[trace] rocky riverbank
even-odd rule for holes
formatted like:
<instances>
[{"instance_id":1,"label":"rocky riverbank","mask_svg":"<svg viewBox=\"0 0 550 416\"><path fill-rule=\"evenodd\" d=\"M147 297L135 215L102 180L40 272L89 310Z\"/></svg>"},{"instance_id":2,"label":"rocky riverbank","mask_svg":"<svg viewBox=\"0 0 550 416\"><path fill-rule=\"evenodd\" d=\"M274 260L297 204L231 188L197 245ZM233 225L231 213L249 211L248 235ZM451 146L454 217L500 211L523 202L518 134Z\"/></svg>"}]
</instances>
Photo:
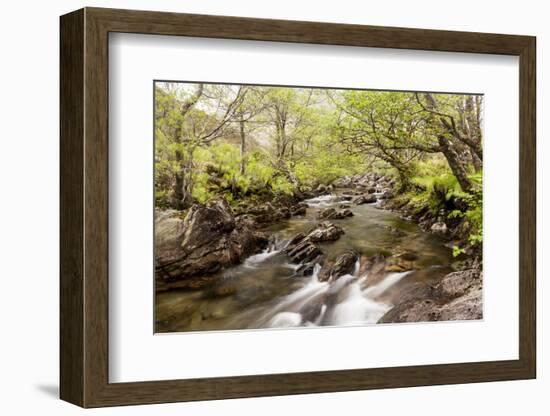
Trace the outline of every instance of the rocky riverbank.
<instances>
[{"instance_id":1,"label":"rocky riverbank","mask_svg":"<svg viewBox=\"0 0 550 416\"><path fill-rule=\"evenodd\" d=\"M476 268L450 273L443 277L439 283L432 285L420 283L412 286L408 291L404 293L399 302L380 319L378 323L422 322L435 321L464 320L483 319L482 300L482 287L483 273Z\"/></svg>"},{"instance_id":2,"label":"rocky riverbank","mask_svg":"<svg viewBox=\"0 0 550 416\"><path fill-rule=\"evenodd\" d=\"M379 225L384 236L394 242L383 252L368 254L348 249L328 255L327 249L346 237L342 224L354 217L354 207L369 205L397 211L408 220L417 223L425 230L448 238L453 237L451 225L425 214L419 217L398 209L394 179L373 173L339 179L329 186L320 185L313 191L303 192L298 196L278 198L268 202L243 202L232 208L223 200L213 201L206 205L196 204L185 213L177 211L156 211L155 226L156 257L155 264L157 292L175 289L199 289L212 286L217 288L214 293L236 293L219 289L222 272L242 263L251 256L267 256L269 247L274 245L274 236L266 229L275 224L306 216L312 205L320 205L315 211L316 223L310 228L291 236L275 253L280 252L295 268L294 279L315 275L315 281L333 284L344 276L358 276L359 290L371 292L393 273L406 283L400 288L399 296L389 297L380 293L380 300L393 305L380 318L380 323L468 319L480 319L482 312L482 276L480 262L470 261L464 270L453 271L434 281L415 281L416 261L423 255L415 250L403 249L399 243L408 233L386 224ZM347 278L337 285L340 291L357 279ZM323 200L330 197L331 205L323 208ZM320 313L322 304L318 303L315 310ZM325 306L332 298L318 298L325 299ZM366 240L372 237L365 235Z\"/></svg>"},{"instance_id":3,"label":"rocky riverbank","mask_svg":"<svg viewBox=\"0 0 550 416\"><path fill-rule=\"evenodd\" d=\"M460 270L447 274L437 284L417 283L412 285L403 292L394 307L381 317L379 323L415 322L482 319L483 302L482 293L482 266L481 255L479 251L468 250L467 255L462 255L458 264ZM442 210L436 216L426 208L414 208L409 205L407 200L400 199L393 188L394 182L376 174L371 173L366 175L343 178L334 183L339 187L366 189L372 194L377 193L382 195L379 207L399 213L405 220L415 222L422 230L439 235L447 239L450 247L454 244L459 244L464 238L464 222L459 220L449 220L448 213ZM391 270L391 265L384 268ZM400 265L396 270L402 270Z\"/></svg>"},{"instance_id":4,"label":"rocky riverbank","mask_svg":"<svg viewBox=\"0 0 550 416\"><path fill-rule=\"evenodd\" d=\"M268 237L255 229L254 224L244 218L236 218L232 213L230 206L223 200L218 200L205 205L195 204L187 213L183 220L179 211L156 211L155 216L155 263L156 291L174 288L199 288L211 281L211 276L225 267L241 263L246 257L263 249L268 243Z\"/></svg>"}]
</instances>

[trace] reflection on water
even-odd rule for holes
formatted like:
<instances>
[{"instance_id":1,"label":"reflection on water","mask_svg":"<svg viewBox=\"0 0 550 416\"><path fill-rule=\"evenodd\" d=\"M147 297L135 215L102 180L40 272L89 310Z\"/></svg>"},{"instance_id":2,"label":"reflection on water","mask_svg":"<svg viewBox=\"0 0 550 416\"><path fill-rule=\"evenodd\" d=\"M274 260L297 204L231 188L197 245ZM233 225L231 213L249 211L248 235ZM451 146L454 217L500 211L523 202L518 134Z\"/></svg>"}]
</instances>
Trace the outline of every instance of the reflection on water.
<instances>
[{"instance_id":1,"label":"reflection on water","mask_svg":"<svg viewBox=\"0 0 550 416\"><path fill-rule=\"evenodd\" d=\"M402 220L395 214L378 208L373 204L350 206L355 216L349 218L331 221L343 228L345 233L338 241L319 244L330 261L347 250L353 250L361 255L352 274L343 276L334 281L326 282L319 281L320 266L316 266L312 276L296 276L297 265L292 263L282 250L287 241L299 232L306 231L318 223L317 212L321 209L343 204L336 201L335 195L327 195L307 201L309 206L305 217L293 217L269 227L273 243L264 252L251 256L241 265L225 270L212 286L201 290L164 292L156 294L156 332L164 332L317 326L336 326L374 324L397 300L402 290L420 280L434 282L450 271L451 253L439 237L421 231L417 225ZM373 274L362 270L367 258L380 253L386 256L402 252L414 253L413 271L394 273Z\"/></svg>"}]
</instances>

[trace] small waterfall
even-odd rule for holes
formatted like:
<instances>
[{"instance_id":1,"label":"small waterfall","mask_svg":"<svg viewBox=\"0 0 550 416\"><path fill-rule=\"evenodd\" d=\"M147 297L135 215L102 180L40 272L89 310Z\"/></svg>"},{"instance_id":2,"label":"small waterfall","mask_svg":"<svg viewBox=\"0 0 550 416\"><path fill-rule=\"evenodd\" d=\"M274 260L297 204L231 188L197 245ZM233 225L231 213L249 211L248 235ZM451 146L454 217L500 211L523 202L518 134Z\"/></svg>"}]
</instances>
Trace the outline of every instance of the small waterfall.
<instances>
[{"instance_id":1,"label":"small waterfall","mask_svg":"<svg viewBox=\"0 0 550 416\"><path fill-rule=\"evenodd\" d=\"M355 280L355 276L348 274L340 277L331 283L330 287L328 291L329 294L336 294L338 293L346 286L351 282Z\"/></svg>"},{"instance_id":2,"label":"small waterfall","mask_svg":"<svg viewBox=\"0 0 550 416\"><path fill-rule=\"evenodd\" d=\"M411 273L411 271L407 271L405 272L395 273L391 273L387 276L379 283L366 289L365 289L364 293L371 298L375 298L379 296L385 292L389 288L405 277L407 275Z\"/></svg>"},{"instance_id":3,"label":"small waterfall","mask_svg":"<svg viewBox=\"0 0 550 416\"><path fill-rule=\"evenodd\" d=\"M346 288L348 292L344 300L339 303L335 306L327 323L331 325L339 326L367 324L377 322L389 308L389 305L379 303L365 296L358 283L353 283Z\"/></svg>"},{"instance_id":4,"label":"small waterfall","mask_svg":"<svg viewBox=\"0 0 550 416\"><path fill-rule=\"evenodd\" d=\"M276 236L271 238L269 242L267 247L260 253L251 256L247 258L244 262L244 266L248 268L255 268L259 264L268 259L279 253L284 246L284 242L279 241Z\"/></svg>"},{"instance_id":5,"label":"small waterfall","mask_svg":"<svg viewBox=\"0 0 550 416\"><path fill-rule=\"evenodd\" d=\"M411 272L393 273L388 274L382 281L373 286L362 290L362 284L368 275L358 276L360 265L359 259L355 265L353 274L344 275L331 282L319 282L319 275L322 266L316 264L312 275L304 286L283 298L259 320L269 327L317 326L323 325L338 326L374 324L393 306L376 300L379 296Z\"/></svg>"},{"instance_id":6,"label":"small waterfall","mask_svg":"<svg viewBox=\"0 0 550 416\"><path fill-rule=\"evenodd\" d=\"M319 315L313 324L314 326L318 326L321 325L322 322L326 312L327 308L326 304L324 304L321 306L321 310Z\"/></svg>"},{"instance_id":7,"label":"small waterfall","mask_svg":"<svg viewBox=\"0 0 550 416\"><path fill-rule=\"evenodd\" d=\"M333 194L326 194L328 195L324 195L309 199L305 200L304 202L311 208L319 208L326 207L330 206L334 204L334 200L337 196Z\"/></svg>"},{"instance_id":8,"label":"small waterfall","mask_svg":"<svg viewBox=\"0 0 550 416\"><path fill-rule=\"evenodd\" d=\"M318 276L319 278L319 274L322 268L320 264L316 263L314 266L313 272L311 278L312 280L317 282L319 281Z\"/></svg>"},{"instance_id":9,"label":"small waterfall","mask_svg":"<svg viewBox=\"0 0 550 416\"><path fill-rule=\"evenodd\" d=\"M263 316L259 318L258 322L268 322L268 326L275 327L274 322L275 318L283 313L291 312L300 315L298 312L305 306L313 303L323 297L329 288L329 282L320 282L318 276L321 269L320 265L316 264L312 275L308 281L303 287L292 293L282 298L279 303L275 305L272 309L266 312Z\"/></svg>"},{"instance_id":10,"label":"small waterfall","mask_svg":"<svg viewBox=\"0 0 550 416\"><path fill-rule=\"evenodd\" d=\"M353 276L357 276L359 272L360 268L360 261L359 257L358 257L355 263L353 272Z\"/></svg>"},{"instance_id":11,"label":"small waterfall","mask_svg":"<svg viewBox=\"0 0 550 416\"><path fill-rule=\"evenodd\" d=\"M302 318L299 313L291 312L282 312L275 315L269 322L268 326L274 328L295 327L299 326L302 322Z\"/></svg>"}]
</instances>

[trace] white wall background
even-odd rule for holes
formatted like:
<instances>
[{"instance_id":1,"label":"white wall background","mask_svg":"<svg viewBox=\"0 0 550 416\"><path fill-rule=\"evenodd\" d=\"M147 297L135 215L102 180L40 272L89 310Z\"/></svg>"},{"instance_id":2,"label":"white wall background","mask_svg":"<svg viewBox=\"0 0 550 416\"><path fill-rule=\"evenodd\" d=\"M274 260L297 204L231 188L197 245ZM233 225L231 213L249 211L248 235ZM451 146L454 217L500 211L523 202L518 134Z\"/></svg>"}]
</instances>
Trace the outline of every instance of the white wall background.
<instances>
[{"instance_id":1,"label":"white wall background","mask_svg":"<svg viewBox=\"0 0 550 416\"><path fill-rule=\"evenodd\" d=\"M1 123L0 180L2 195L0 210L0 274L2 283L0 299L2 339L0 346L0 408L3 414L40 414L73 415L84 411L58 400L58 85L58 16L83 6L97 6L319 21L537 35L538 39L538 203L539 221L538 234L539 380L330 394L325 394L91 410L88 414L117 415L209 414L270 415L309 413L317 415L384 413L391 414L405 413L414 415L517 414L546 415L550 406L547 396L550 385L550 362L544 355L549 333L541 331L549 314L542 301L549 296L550 285L545 284L544 276L549 264L544 257L544 247L550 237L550 228L541 213L550 208L547 192L542 193L549 171L542 165L550 159L550 147L544 140L543 121L546 103L550 101L550 87L544 73L550 69L543 66L550 53L550 34L544 2L529 0L519 2L462 0L451 8L440 1L419 0L374 1L369 3L350 0L329 1L281 0L266 2L247 0L218 1L214 0L160 0L82 1L54 0L46 2L20 0L3 4L0 19L1 65L0 116Z\"/></svg>"}]
</instances>

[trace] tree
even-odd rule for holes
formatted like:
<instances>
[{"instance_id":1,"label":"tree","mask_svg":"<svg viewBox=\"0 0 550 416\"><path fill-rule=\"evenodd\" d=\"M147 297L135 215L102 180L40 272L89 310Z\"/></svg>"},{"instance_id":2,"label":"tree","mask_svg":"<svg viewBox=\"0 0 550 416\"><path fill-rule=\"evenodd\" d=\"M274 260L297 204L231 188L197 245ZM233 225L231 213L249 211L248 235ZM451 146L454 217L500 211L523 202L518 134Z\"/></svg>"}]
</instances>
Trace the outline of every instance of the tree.
<instances>
[{"instance_id":1,"label":"tree","mask_svg":"<svg viewBox=\"0 0 550 416\"><path fill-rule=\"evenodd\" d=\"M269 89L265 99L265 106L267 117L274 129L272 136L274 144L274 156L273 163L275 168L282 174L297 188L300 186L293 170L297 152L311 145L312 138L319 133L319 127L317 121L319 110L313 107L319 102L315 102L315 94L314 89L302 89L274 87Z\"/></svg>"},{"instance_id":2,"label":"tree","mask_svg":"<svg viewBox=\"0 0 550 416\"><path fill-rule=\"evenodd\" d=\"M174 183L171 205L177 209L186 209L194 202L192 194L194 183L193 179L194 167L194 153L197 148L208 144L224 135L230 124L235 118L236 112L246 96L246 88L222 85L211 85L197 84L192 91L160 86L156 88L157 98L157 130L167 143L164 148L167 153L165 160L173 161Z\"/></svg>"},{"instance_id":3,"label":"tree","mask_svg":"<svg viewBox=\"0 0 550 416\"><path fill-rule=\"evenodd\" d=\"M458 191L472 193L472 174L482 169L482 97L469 95L351 90L324 90L312 88L296 88L203 84L158 83L156 87L155 122L155 177L157 202L162 206L183 210L195 202L204 202L215 196L222 196L231 201L259 194L298 193L322 183L327 184L340 177L377 169L390 170L397 174L402 191L432 189L429 178L438 178Z\"/></svg>"},{"instance_id":4,"label":"tree","mask_svg":"<svg viewBox=\"0 0 550 416\"><path fill-rule=\"evenodd\" d=\"M328 94L342 113L337 125L340 140L347 145L350 152L363 152L392 166L398 172L402 192L410 187L413 174L414 162L432 153L442 153L464 192L469 192L472 188L469 164L472 163L475 171L480 169L482 161L481 136L481 100L473 101L472 96L442 95L438 101L433 94L427 93L422 94L401 92L347 91L337 97L333 94ZM465 150L469 150L469 158L464 158ZM460 121L460 125L456 122L457 117Z\"/></svg>"},{"instance_id":5,"label":"tree","mask_svg":"<svg viewBox=\"0 0 550 416\"><path fill-rule=\"evenodd\" d=\"M479 170L482 160L481 113L481 108L479 100L475 106L473 96L448 96L446 108L438 102L432 93L423 93L424 101L419 94L415 93L416 100L424 111L430 114L430 119L436 118L440 122L441 129L436 134L439 146L439 151L444 154L454 175L457 179L463 191L468 192L472 190L472 183L469 177L470 173L465 158L461 157L464 145L469 149L471 160L475 170ZM458 115L460 123L456 121L454 113Z\"/></svg>"},{"instance_id":6,"label":"tree","mask_svg":"<svg viewBox=\"0 0 550 416\"><path fill-rule=\"evenodd\" d=\"M264 112L267 106L265 99L268 90L260 87L249 86L245 86L243 94L245 95L235 112L236 116L236 120L239 126L240 150L241 161L240 164L240 174L245 175L246 165L247 137L250 133L258 128L262 123L256 120L257 116Z\"/></svg>"},{"instance_id":7,"label":"tree","mask_svg":"<svg viewBox=\"0 0 550 416\"><path fill-rule=\"evenodd\" d=\"M329 95L340 111L340 115L337 125L337 131L341 141L347 146L348 151L364 153L375 159L383 161L395 169L398 174L402 191L409 189L411 182L413 161L426 152L433 152L437 151L426 138L429 134L429 126L426 117L423 117L411 94L398 92L356 91L346 91L336 98L333 94Z\"/></svg>"}]
</instances>

